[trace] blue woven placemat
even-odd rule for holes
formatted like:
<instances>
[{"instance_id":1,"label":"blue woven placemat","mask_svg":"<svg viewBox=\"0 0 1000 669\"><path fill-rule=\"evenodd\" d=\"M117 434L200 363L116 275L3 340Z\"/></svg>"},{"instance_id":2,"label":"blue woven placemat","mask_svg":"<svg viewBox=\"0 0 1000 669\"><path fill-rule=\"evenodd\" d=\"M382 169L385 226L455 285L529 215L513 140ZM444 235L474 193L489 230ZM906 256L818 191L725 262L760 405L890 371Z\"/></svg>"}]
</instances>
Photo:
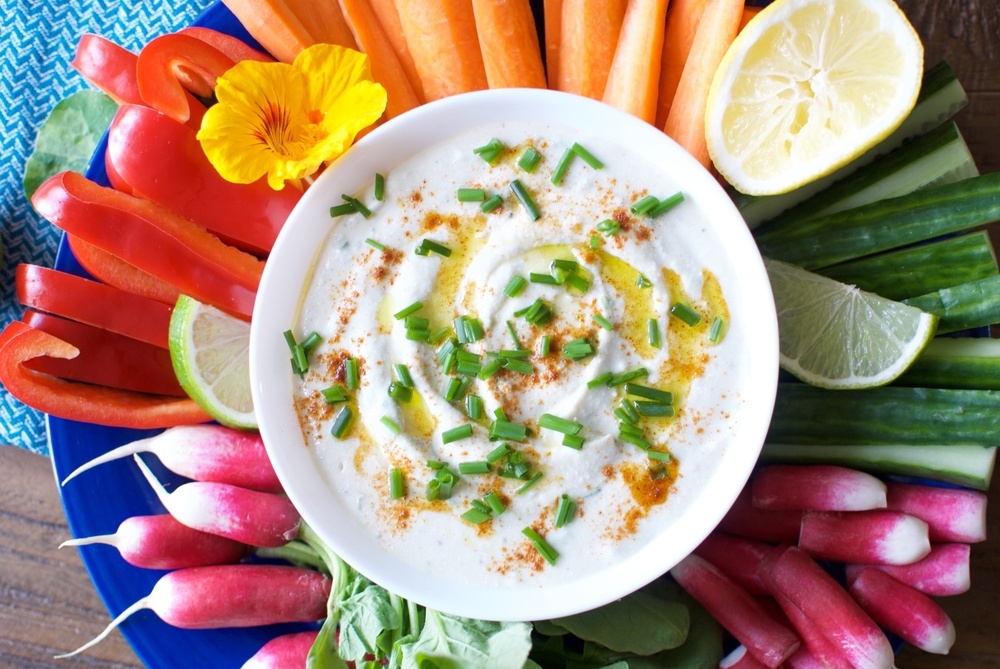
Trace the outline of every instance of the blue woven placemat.
<instances>
[{"instance_id":1,"label":"blue woven placemat","mask_svg":"<svg viewBox=\"0 0 1000 669\"><path fill-rule=\"evenodd\" d=\"M79 37L88 32L100 34L136 52L151 38L187 25L210 4L207 0L0 0L0 16L4 17L0 37L0 116L2 120L2 143L0 149L2 208L1 233L4 257L0 271L0 328L20 318L23 312L15 296L14 275L18 263L30 263L48 266L53 264L61 232L35 214L22 189L23 170L38 128L54 105L69 94L88 86L70 65ZM47 453L44 418L39 412L29 409L0 388L0 443L13 444L40 453Z\"/></svg>"}]
</instances>

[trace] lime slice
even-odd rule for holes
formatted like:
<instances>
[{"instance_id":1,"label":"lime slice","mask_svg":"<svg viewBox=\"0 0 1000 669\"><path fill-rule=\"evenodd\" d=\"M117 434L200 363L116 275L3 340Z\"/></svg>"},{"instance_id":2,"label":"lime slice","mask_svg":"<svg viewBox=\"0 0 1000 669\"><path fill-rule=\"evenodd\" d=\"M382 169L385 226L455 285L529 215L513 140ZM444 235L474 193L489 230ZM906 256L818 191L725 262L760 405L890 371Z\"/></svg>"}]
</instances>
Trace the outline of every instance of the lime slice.
<instances>
[{"instance_id":1,"label":"lime slice","mask_svg":"<svg viewBox=\"0 0 1000 669\"><path fill-rule=\"evenodd\" d=\"M887 299L786 263L765 259L778 315L781 367L809 384L832 389L865 388L885 385L903 373L932 339L937 327L937 317L905 304Z\"/></svg>"},{"instance_id":2,"label":"lime slice","mask_svg":"<svg viewBox=\"0 0 1000 669\"><path fill-rule=\"evenodd\" d=\"M220 423L234 428L257 429L251 394L249 371L249 346L250 324L209 305L204 304L182 294L177 301L171 318L169 334L169 348L174 369L180 384L193 400Z\"/></svg>"},{"instance_id":3,"label":"lime slice","mask_svg":"<svg viewBox=\"0 0 1000 669\"><path fill-rule=\"evenodd\" d=\"M706 138L708 151L718 172L739 191L757 196L786 192L835 170L885 138L902 122L914 106L923 74L923 47L914 28L893 0L775 0L748 23L731 45L714 76L706 105Z\"/></svg>"}]
</instances>

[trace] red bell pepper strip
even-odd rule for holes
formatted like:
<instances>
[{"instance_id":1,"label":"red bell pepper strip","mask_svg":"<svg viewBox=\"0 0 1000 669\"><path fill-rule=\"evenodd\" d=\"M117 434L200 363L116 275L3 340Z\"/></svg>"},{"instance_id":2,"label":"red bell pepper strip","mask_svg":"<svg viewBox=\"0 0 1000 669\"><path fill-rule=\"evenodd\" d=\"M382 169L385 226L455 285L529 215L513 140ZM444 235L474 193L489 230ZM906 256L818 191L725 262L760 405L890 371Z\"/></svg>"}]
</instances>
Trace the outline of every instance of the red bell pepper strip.
<instances>
[{"instance_id":1,"label":"red bell pepper strip","mask_svg":"<svg viewBox=\"0 0 1000 669\"><path fill-rule=\"evenodd\" d=\"M235 62L240 62L246 60L253 60L261 62L274 62L274 58L262 51L255 49L236 37L205 27L194 26L181 29L180 33L194 37L207 43L219 50Z\"/></svg>"},{"instance_id":2,"label":"red bell pepper strip","mask_svg":"<svg viewBox=\"0 0 1000 669\"><path fill-rule=\"evenodd\" d=\"M0 381L11 395L30 407L60 418L109 426L142 429L162 428L185 424L208 422L212 419L191 399L160 396L67 381L29 369L24 362L44 356L68 359L76 356L78 351L75 347L47 333L15 320L0 335Z\"/></svg>"},{"instance_id":3,"label":"red bell pepper strip","mask_svg":"<svg viewBox=\"0 0 1000 669\"><path fill-rule=\"evenodd\" d=\"M251 184L230 183L221 177L204 154L194 130L157 111L144 106L126 105L120 108L110 127L105 161L116 188L155 202L205 228L237 247L255 253L269 252L282 226L303 194L297 188L271 189L265 177Z\"/></svg>"},{"instance_id":4,"label":"red bell pepper strip","mask_svg":"<svg viewBox=\"0 0 1000 669\"><path fill-rule=\"evenodd\" d=\"M155 37L140 52L137 63L137 81L141 97L146 104L166 114L181 123L188 123L192 112L186 93L205 98L212 96L218 78L236 64L233 60L208 43L190 35L175 33Z\"/></svg>"},{"instance_id":5,"label":"red bell pepper strip","mask_svg":"<svg viewBox=\"0 0 1000 669\"><path fill-rule=\"evenodd\" d=\"M65 237L69 247L77 261L90 275L107 284L133 294L149 298L171 306L175 304L180 294L176 286L155 277L122 260L116 256L68 233Z\"/></svg>"},{"instance_id":6,"label":"red bell pepper strip","mask_svg":"<svg viewBox=\"0 0 1000 669\"><path fill-rule=\"evenodd\" d=\"M61 229L103 249L142 270L177 287L180 291L196 299L248 320L252 313L254 300L263 269L263 262L251 255L225 244L209 232L159 205L99 185L74 172L63 172L46 180L33 195L32 203L40 214Z\"/></svg>"},{"instance_id":7,"label":"red bell pepper strip","mask_svg":"<svg viewBox=\"0 0 1000 669\"><path fill-rule=\"evenodd\" d=\"M16 269L16 291L19 302L26 307L60 316L145 342L164 349L168 348L169 325L172 307L163 303L127 292L118 288L68 273L35 265L21 264Z\"/></svg>"},{"instance_id":8,"label":"red bell pepper strip","mask_svg":"<svg viewBox=\"0 0 1000 669\"><path fill-rule=\"evenodd\" d=\"M79 351L79 355L71 359L45 357L37 358L23 363L30 369L63 379L151 394L178 397L187 397L177 380L168 350L134 339L89 325L49 314L28 310L21 320L30 326L47 333L73 346Z\"/></svg>"}]
</instances>

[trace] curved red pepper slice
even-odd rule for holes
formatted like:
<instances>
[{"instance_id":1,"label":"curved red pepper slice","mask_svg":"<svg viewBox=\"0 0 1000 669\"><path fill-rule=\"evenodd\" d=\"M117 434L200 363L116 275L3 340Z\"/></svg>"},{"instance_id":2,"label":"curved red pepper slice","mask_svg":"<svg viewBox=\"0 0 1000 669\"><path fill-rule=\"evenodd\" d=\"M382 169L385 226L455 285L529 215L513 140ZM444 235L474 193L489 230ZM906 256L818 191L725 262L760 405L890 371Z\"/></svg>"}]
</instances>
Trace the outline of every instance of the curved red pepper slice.
<instances>
[{"instance_id":1,"label":"curved red pepper slice","mask_svg":"<svg viewBox=\"0 0 1000 669\"><path fill-rule=\"evenodd\" d=\"M119 104L142 104L136 77L137 55L106 38L93 34L84 34L80 39L71 65L91 84L108 95Z\"/></svg>"},{"instance_id":2,"label":"curved red pepper slice","mask_svg":"<svg viewBox=\"0 0 1000 669\"><path fill-rule=\"evenodd\" d=\"M27 307L70 319L141 341L164 349L168 348L169 329L172 307L152 299L133 294L112 286L64 272L35 265L21 264L16 269L16 291L19 302Z\"/></svg>"},{"instance_id":3,"label":"curved red pepper slice","mask_svg":"<svg viewBox=\"0 0 1000 669\"><path fill-rule=\"evenodd\" d=\"M185 424L208 422L212 419L191 399L159 396L67 381L29 369L24 362L44 356L67 359L75 357L79 352L75 347L47 333L20 322L12 322L0 335L0 381L10 394L25 404L48 414L66 419L109 426L142 429L162 428Z\"/></svg>"},{"instance_id":4,"label":"curved red pepper slice","mask_svg":"<svg viewBox=\"0 0 1000 669\"><path fill-rule=\"evenodd\" d=\"M252 60L262 62L274 62L274 58L262 51L255 49L236 37L205 27L193 26L181 29L179 33L191 36L210 44L235 62L240 62L246 60Z\"/></svg>"},{"instance_id":5,"label":"curved red pepper slice","mask_svg":"<svg viewBox=\"0 0 1000 669\"><path fill-rule=\"evenodd\" d=\"M157 203L206 228L233 245L251 252L263 254L269 252L284 222L303 195L297 188L271 189L265 177L251 184L234 184L223 179L207 159L194 130L155 110L143 106L125 105L119 109L110 127L105 161L112 181L116 188Z\"/></svg>"},{"instance_id":6,"label":"curved red pepper slice","mask_svg":"<svg viewBox=\"0 0 1000 669\"><path fill-rule=\"evenodd\" d=\"M47 333L71 345L80 352L72 359L49 357L35 358L24 363L30 369L48 374L62 379L151 394L178 397L188 397L176 378L168 350L100 328L49 314L28 310L21 321L30 326Z\"/></svg>"},{"instance_id":7,"label":"curved red pepper slice","mask_svg":"<svg viewBox=\"0 0 1000 669\"><path fill-rule=\"evenodd\" d=\"M65 238L74 257L87 273L105 283L133 294L149 298L171 306L175 304L180 294L176 286L157 278L122 260L116 256L68 233Z\"/></svg>"},{"instance_id":8,"label":"curved red pepper slice","mask_svg":"<svg viewBox=\"0 0 1000 669\"><path fill-rule=\"evenodd\" d=\"M156 37L143 48L138 57L136 73L139 92L144 102L181 123L187 123L193 114L186 94L190 92L196 96L207 98L213 95L217 79L235 64L233 60L208 43L190 35L175 33Z\"/></svg>"},{"instance_id":9,"label":"curved red pepper slice","mask_svg":"<svg viewBox=\"0 0 1000 669\"><path fill-rule=\"evenodd\" d=\"M62 230L117 256L127 263L177 287L182 292L196 299L248 320L252 314L254 300L263 270L263 262L251 255L227 245L209 232L159 205L99 185L74 172L64 172L47 179L33 195L32 202L39 213Z\"/></svg>"}]
</instances>

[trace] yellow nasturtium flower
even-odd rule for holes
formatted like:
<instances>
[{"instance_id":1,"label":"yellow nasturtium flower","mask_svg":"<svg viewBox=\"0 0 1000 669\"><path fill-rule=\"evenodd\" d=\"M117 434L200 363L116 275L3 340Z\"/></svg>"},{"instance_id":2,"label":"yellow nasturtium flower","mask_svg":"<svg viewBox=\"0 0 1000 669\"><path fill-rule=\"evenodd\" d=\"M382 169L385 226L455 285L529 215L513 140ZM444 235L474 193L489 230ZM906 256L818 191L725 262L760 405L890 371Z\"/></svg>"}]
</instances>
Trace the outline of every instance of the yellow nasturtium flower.
<instances>
[{"instance_id":1,"label":"yellow nasturtium flower","mask_svg":"<svg viewBox=\"0 0 1000 669\"><path fill-rule=\"evenodd\" d=\"M319 44L303 50L292 63L244 61L237 64L218 79L215 92L218 102L208 109L197 136L207 157L223 178L234 183L252 183L266 174L271 188L281 190L287 180L298 180L315 173L323 163L344 153L361 130L378 120L385 108L387 96L383 87L372 80L368 59L364 54L337 45Z\"/></svg>"}]
</instances>

